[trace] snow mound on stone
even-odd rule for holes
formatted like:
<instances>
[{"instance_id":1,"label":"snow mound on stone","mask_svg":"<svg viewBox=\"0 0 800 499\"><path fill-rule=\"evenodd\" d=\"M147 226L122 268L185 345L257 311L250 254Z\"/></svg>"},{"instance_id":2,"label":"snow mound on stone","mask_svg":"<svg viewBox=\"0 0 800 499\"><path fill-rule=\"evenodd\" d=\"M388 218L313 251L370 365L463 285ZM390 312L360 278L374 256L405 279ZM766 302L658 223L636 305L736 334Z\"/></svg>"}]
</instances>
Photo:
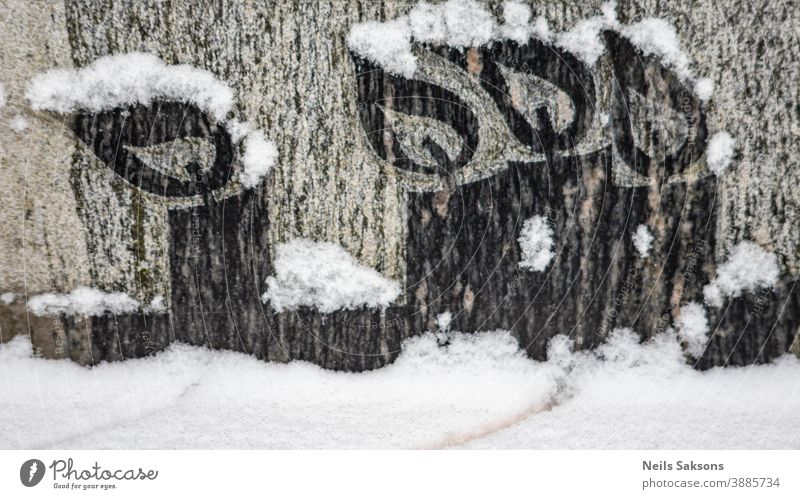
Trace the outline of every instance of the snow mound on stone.
<instances>
[{"instance_id":1,"label":"snow mound on stone","mask_svg":"<svg viewBox=\"0 0 800 499\"><path fill-rule=\"evenodd\" d=\"M275 269L276 275L267 278L267 290L262 297L263 302L269 302L276 311L294 310L302 306L313 307L324 313L329 313L341 309L356 309L364 306L372 308L386 307L399 295L401 288L397 282L386 278L376 271L360 264L345 250L339 245L327 242L316 242L305 239L297 239L277 246L276 250Z\"/></svg>"}]
</instances>

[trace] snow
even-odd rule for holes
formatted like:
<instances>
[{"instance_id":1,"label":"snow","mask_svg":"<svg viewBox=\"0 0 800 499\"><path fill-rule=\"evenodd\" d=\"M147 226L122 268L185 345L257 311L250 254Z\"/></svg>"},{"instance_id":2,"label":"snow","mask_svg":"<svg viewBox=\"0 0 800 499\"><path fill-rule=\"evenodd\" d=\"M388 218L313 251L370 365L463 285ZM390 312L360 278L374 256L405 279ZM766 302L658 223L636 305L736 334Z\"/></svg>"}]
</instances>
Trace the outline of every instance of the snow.
<instances>
[{"instance_id":1,"label":"snow","mask_svg":"<svg viewBox=\"0 0 800 499\"><path fill-rule=\"evenodd\" d=\"M374 308L388 306L400 293L401 289L398 283L384 277L373 269L361 265L341 246L327 242L316 242L306 239L296 239L277 246L274 264L276 275L267 278L267 290L262 297L263 302L269 302L276 311L293 310L301 306L313 307L324 313L329 313L341 309L356 309L364 306Z\"/></svg>"},{"instance_id":2,"label":"snow","mask_svg":"<svg viewBox=\"0 0 800 499\"><path fill-rule=\"evenodd\" d=\"M486 436L466 443L465 448L602 449L796 449L800 446L800 434L797 430L797 416L800 406L800 359L787 355L770 364L696 371L685 363L681 349L673 334L663 334L654 341L642 343L627 330L614 330L607 343L593 352L565 353L561 361L568 369L551 410L534 414L524 420Z\"/></svg>"},{"instance_id":3,"label":"snow","mask_svg":"<svg viewBox=\"0 0 800 499\"><path fill-rule=\"evenodd\" d=\"M708 340L709 326L706 312L703 306L695 302L690 302L680 307L680 314L676 322L678 329L678 336L686 345L686 351L695 358L699 358L705 350Z\"/></svg>"},{"instance_id":4,"label":"snow","mask_svg":"<svg viewBox=\"0 0 800 499\"><path fill-rule=\"evenodd\" d=\"M715 278L703 289L705 303L714 307L722 307L724 297L736 297L741 296L742 292L752 292L761 287L773 287L781 276L776 256L750 241L742 241L735 245L731 250L727 260L718 266Z\"/></svg>"},{"instance_id":5,"label":"snow","mask_svg":"<svg viewBox=\"0 0 800 499\"><path fill-rule=\"evenodd\" d=\"M681 50L679 37L675 28L667 21L657 18L645 18L633 24L621 24L616 18L616 1L601 4L601 14L578 21L570 30L553 35L545 18L540 16L531 25L531 8L520 0L506 0L502 7L503 24L498 25L489 11L475 0L449 0L436 5L421 1L408 14L385 22L369 21L353 25L346 41L351 50L384 68L388 72L410 78L414 76L417 61L412 52L412 42L437 44L460 48L484 46L494 40L513 40L523 45L531 36L553 43L574 55L590 66L594 66L606 49L600 33L605 30L614 30L626 37L646 54L656 55L683 79L693 79L688 56ZM703 101L707 101L713 91L713 82L707 78L696 81L695 91Z\"/></svg>"},{"instance_id":6,"label":"snow","mask_svg":"<svg viewBox=\"0 0 800 499\"><path fill-rule=\"evenodd\" d=\"M484 6L474 0L449 0L436 6L422 1L412 9L407 16L402 16L390 21L382 22L370 21L353 26L347 38L348 47L356 53L379 65L391 73L411 78L416 70L416 58L411 51L412 39L418 42L444 44L454 47L468 47L484 45L491 41L497 27L492 15Z\"/></svg>"},{"instance_id":7,"label":"snow","mask_svg":"<svg viewBox=\"0 0 800 499\"><path fill-rule=\"evenodd\" d=\"M32 357L29 338L20 335L0 347L0 448L437 448L451 446L491 448L798 448L797 415L800 410L800 360L787 356L767 365L694 371L686 362L674 333L643 344L629 329L618 329L595 351L572 352L572 340L563 335L552 339L547 363L527 359L509 332L453 333L445 346L431 333L407 341L396 363L378 370L359 374L327 371L305 362L267 363L243 354L175 344L154 356L85 368L66 360L48 360Z\"/></svg>"},{"instance_id":8,"label":"snow","mask_svg":"<svg viewBox=\"0 0 800 499\"><path fill-rule=\"evenodd\" d=\"M243 354L175 344L153 357L108 363L88 369L69 362L32 358L28 338L19 336L0 347L0 384L0 448L109 448L322 448L384 447L405 448L432 447L490 425L510 415L523 414L543 404L555 388L551 371L527 359L509 333L496 332L453 336L448 346L440 346L432 333L407 341L396 363L379 370L357 374L327 371L308 363L270 364Z\"/></svg>"},{"instance_id":9,"label":"snow","mask_svg":"<svg viewBox=\"0 0 800 499\"><path fill-rule=\"evenodd\" d=\"M439 332L448 332L452 321L453 317L451 312L447 311L438 315L436 319L436 324Z\"/></svg>"},{"instance_id":10,"label":"snow","mask_svg":"<svg viewBox=\"0 0 800 499\"><path fill-rule=\"evenodd\" d=\"M12 292L7 292L0 295L0 300L3 304L8 305L9 305L14 302L16 298L16 294Z\"/></svg>"},{"instance_id":11,"label":"snow","mask_svg":"<svg viewBox=\"0 0 800 499\"><path fill-rule=\"evenodd\" d=\"M694 91L697 95L704 103L709 101L713 95L714 89L714 83L712 79L708 78L699 78L695 83Z\"/></svg>"},{"instance_id":12,"label":"snow","mask_svg":"<svg viewBox=\"0 0 800 499\"><path fill-rule=\"evenodd\" d=\"M503 5L503 17L505 24L499 28L504 38L516 41L519 45L526 43L530 37L531 33L530 23L531 13L530 7L518 1L506 1Z\"/></svg>"},{"instance_id":13,"label":"snow","mask_svg":"<svg viewBox=\"0 0 800 499\"><path fill-rule=\"evenodd\" d=\"M6 92L5 87L1 82L0 85L0 110L1 110L5 107L7 100L7 96Z\"/></svg>"},{"instance_id":14,"label":"snow","mask_svg":"<svg viewBox=\"0 0 800 499\"><path fill-rule=\"evenodd\" d=\"M160 313L166 311L165 299L162 295L158 295L152 299L150 303L145 307L144 306L144 311L150 313Z\"/></svg>"},{"instance_id":15,"label":"snow","mask_svg":"<svg viewBox=\"0 0 800 499\"><path fill-rule=\"evenodd\" d=\"M242 161L241 184L246 188L256 187L276 163L278 154L275 144L265 138L263 132L253 129L248 123L228 118L233 109L234 95L230 87L210 72L187 65L169 65L150 54L135 52L101 57L88 66L77 70L57 69L38 75L31 81L25 94L34 110L47 110L65 113L79 110L100 111L134 103L147 104L159 99L174 100L192 103L207 112L219 122L225 124L234 142L243 140L244 150Z\"/></svg>"},{"instance_id":16,"label":"snow","mask_svg":"<svg viewBox=\"0 0 800 499\"><path fill-rule=\"evenodd\" d=\"M70 315L78 315L99 316L109 312L116 314L136 311L140 306L139 302L122 293L117 292L107 293L97 289L86 287L80 287L67 294L46 293L31 297L28 301L28 309L36 316L63 314Z\"/></svg>"},{"instance_id":17,"label":"snow","mask_svg":"<svg viewBox=\"0 0 800 499\"><path fill-rule=\"evenodd\" d=\"M542 216L535 216L525 221L518 240L522 254L522 258L519 263L519 267L525 269L540 272L545 270L554 257L553 246L553 230L548 224L547 218Z\"/></svg>"},{"instance_id":18,"label":"snow","mask_svg":"<svg viewBox=\"0 0 800 499\"><path fill-rule=\"evenodd\" d=\"M28 128L30 124L28 120L24 116L17 114L10 120L9 124L9 128L17 134L21 134L25 132Z\"/></svg>"},{"instance_id":19,"label":"snow","mask_svg":"<svg viewBox=\"0 0 800 499\"><path fill-rule=\"evenodd\" d=\"M607 26L604 18L597 16L591 18L579 21L573 28L565 32L558 34L555 39L557 45L571 53L590 66L593 66L605 50L605 47L599 33Z\"/></svg>"},{"instance_id":20,"label":"snow","mask_svg":"<svg viewBox=\"0 0 800 499\"><path fill-rule=\"evenodd\" d=\"M687 56L681 49L679 37L674 27L665 20L656 18L645 18L638 22L621 27L620 33L627 38L647 55L657 55L663 63L673 68L678 76L684 79L688 79L692 77Z\"/></svg>"},{"instance_id":21,"label":"snow","mask_svg":"<svg viewBox=\"0 0 800 499\"><path fill-rule=\"evenodd\" d=\"M246 188L252 188L256 187L272 168L275 164L277 160L278 154L277 148L273 142L269 141L264 137L263 133L257 130L254 130L249 132L244 140L244 146L245 150L242 158L243 170L240 178L242 185Z\"/></svg>"},{"instance_id":22,"label":"snow","mask_svg":"<svg viewBox=\"0 0 800 499\"><path fill-rule=\"evenodd\" d=\"M416 70L416 59L411 52L411 30L408 23L408 18L402 17L396 20L382 23L374 21L359 24L354 26L348 35L347 42L350 49L369 60L374 62L384 68L388 72L411 78Z\"/></svg>"},{"instance_id":23,"label":"snow","mask_svg":"<svg viewBox=\"0 0 800 499\"><path fill-rule=\"evenodd\" d=\"M726 171L732 160L734 155L735 140L728 132L722 131L713 135L708 142L707 151L707 160L708 168L716 175L721 175Z\"/></svg>"},{"instance_id":24,"label":"snow","mask_svg":"<svg viewBox=\"0 0 800 499\"><path fill-rule=\"evenodd\" d=\"M645 224L640 224L632 238L634 246L638 253L643 257L647 257L652 247L652 243L654 239L648 228Z\"/></svg>"},{"instance_id":25,"label":"snow","mask_svg":"<svg viewBox=\"0 0 800 499\"><path fill-rule=\"evenodd\" d=\"M158 99L174 100L191 102L220 121L233 109L233 90L210 72L187 65L167 65L154 55L137 52L123 54L100 57L86 67L79 69L54 69L34 77L28 87L25 95L34 110L46 110L67 113L79 110L100 111L134 103L148 104Z\"/></svg>"}]
</instances>

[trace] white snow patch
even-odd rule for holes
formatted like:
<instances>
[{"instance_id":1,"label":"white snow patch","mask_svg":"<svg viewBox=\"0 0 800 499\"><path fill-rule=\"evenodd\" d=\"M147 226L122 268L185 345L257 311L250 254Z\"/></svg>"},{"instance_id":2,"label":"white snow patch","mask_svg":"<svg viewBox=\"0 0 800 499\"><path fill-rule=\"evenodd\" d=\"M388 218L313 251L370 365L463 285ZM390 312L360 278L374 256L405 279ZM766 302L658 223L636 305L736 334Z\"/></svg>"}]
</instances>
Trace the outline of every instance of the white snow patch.
<instances>
[{"instance_id":1,"label":"white snow patch","mask_svg":"<svg viewBox=\"0 0 800 499\"><path fill-rule=\"evenodd\" d=\"M250 132L244 140L244 154L242 159L243 169L241 177L241 183L246 188L252 188L258 185L276 163L278 155L277 148L273 142L267 140L264 136L262 132L255 130Z\"/></svg>"},{"instance_id":2,"label":"white snow patch","mask_svg":"<svg viewBox=\"0 0 800 499\"><path fill-rule=\"evenodd\" d=\"M652 243L654 239L648 227L644 224L640 224L632 238L634 246L638 253L643 257L647 257L652 247Z\"/></svg>"},{"instance_id":3,"label":"white snow patch","mask_svg":"<svg viewBox=\"0 0 800 499\"><path fill-rule=\"evenodd\" d=\"M690 302L680 307L680 314L676 322L678 329L678 336L686 345L686 350L693 358L699 358L705 350L708 340L709 326L705 308L702 305L695 302Z\"/></svg>"},{"instance_id":4,"label":"white snow patch","mask_svg":"<svg viewBox=\"0 0 800 499\"><path fill-rule=\"evenodd\" d=\"M503 38L513 40L520 44L526 43L531 36L532 30L530 25L531 11L529 6L517 0L508 0L503 5L503 14L504 24L499 27L499 31Z\"/></svg>"},{"instance_id":5,"label":"white snow patch","mask_svg":"<svg viewBox=\"0 0 800 499\"><path fill-rule=\"evenodd\" d=\"M708 78L699 78L695 83L694 90L698 97L704 102L708 102L711 98L713 94L714 90L714 83L712 79Z\"/></svg>"},{"instance_id":6,"label":"white snow patch","mask_svg":"<svg viewBox=\"0 0 800 499\"><path fill-rule=\"evenodd\" d=\"M453 316L451 312L447 311L447 312L442 313L437 316L436 321L437 327L439 332L445 332L449 331Z\"/></svg>"},{"instance_id":7,"label":"white snow patch","mask_svg":"<svg viewBox=\"0 0 800 499\"><path fill-rule=\"evenodd\" d=\"M233 119L227 120L228 114L232 111L234 94L230 87L210 72L187 65L168 65L151 54L134 52L125 54L101 57L85 68L74 70L56 69L36 76L27 87L26 96L34 110L48 110L65 113L78 110L101 111L119 106L137 103L148 104L158 99L174 100L192 103L225 125L234 143L243 140L242 172L239 179L244 188L254 188L276 163L278 154L276 145L265 138L263 132L253 129L248 123Z\"/></svg>"},{"instance_id":8,"label":"white snow patch","mask_svg":"<svg viewBox=\"0 0 800 499\"><path fill-rule=\"evenodd\" d=\"M365 306L373 308L388 306L399 294L401 289L397 282L386 278L373 269L363 266L339 245L327 242L316 242L305 239L296 239L287 243L278 245L276 249L275 267L276 275L267 278L267 290L262 297L263 303L268 301L276 311L293 310L301 306L314 307L327 314L340 309L355 309Z\"/></svg>"},{"instance_id":9,"label":"white snow patch","mask_svg":"<svg viewBox=\"0 0 800 499\"><path fill-rule=\"evenodd\" d=\"M673 68L678 76L683 79L688 79L692 77L687 56L681 49L679 37L674 27L665 20L657 18L645 18L638 22L621 27L620 33L627 38L647 55L656 55L665 63Z\"/></svg>"},{"instance_id":10,"label":"white snow patch","mask_svg":"<svg viewBox=\"0 0 800 499\"><path fill-rule=\"evenodd\" d=\"M371 21L354 25L346 40L351 50L377 64L391 73L411 78L416 70L416 58L411 51L411 39L421 42L444 44L454 47L469 47L485 45L490 41L496 30L496 25L492 15L484 6L474 0L450 0L446 2L434 5L424 2L417 4L408 14L386 22Z\"/></svg>"},{"instance_id":11,"label":"white snow patch","mask_svg":"<svg viewBox=\"0 0 800 499\"><path fill-rule=\"evenodd\" d=\"M14 302L16 298L16 294L12 292L7 292L0 295L0 300L3 304L8 305L9 305Z\"/></svg>"},{"instance_id":12,"label":"white snow patch","mask_svg":"<svg viewBox=\"0 0 800 499\"><path fill-rule=\"evenodd\" d=\"M127 295L119 292L107 293L97 289L86 287L80 287L67 294L46 293L31 297L28 302L28 309L36 316L63 314L70 315L78 315L99 316L109 312L117 314L131 312L138 309L140 305L138 301L133 299Z\"/></svg>"},{"instance_id":13,"label":"white snow patch","mask_svg":"<svg viewBox=\"0 0 800 499\"><path fill-rule=\"evenodd\" d=\"M430 447L454 435L468 434L543 405L555 389L555 370L528 359L507 331L451 335L448 346L439 346L435 334L426 334L407 341L395 363L379 370L355 374L325 370L306 362L268 363L248 355L177 344L152 357L98 365L89 370L67 360L59 361L33 358L29 338L19 336L0 346L0 382L4 388L0 403L0 448L409 448Z\"/></svg>"},{"instance_id":14,"label":"white snow patch","mask_svg":"<svg viewBox=\"0 0 800 499\"><path fill-rule=\"evenodd\" d=\"M361 56L381 66L388 72L411 78L416 70L416 59L411 52L411 30L409 26L407 17L402 17L395 20L384 22L370 21L353 26L348 36L347 41L349 48Z\"/></svg>"},{"instance_id":15,"label":"white snow patch","mask_svg":"<svg viewBox=\"0 0 800 499\"><path fill-rule=\"evenodd\" d=\"M716 175L721 175L726 171L732 160L734 155L735 139L727 132L723 131L717 133L710 138L707 148L707 160L708 168Z\"/></svg>"},{"instance_id":16,"label":"white snow patch","mask_svg":"<svg viewBox=\"0 0 800 499\"><path fill-rule=\"evenodd\" d=\"M148 305L144 307L144 311L148 313L160 313L166 311L165 300L164 296L159 295L154 297Z\"/></svg>"},{"instance_id":17,"label":"white snow patch","mask_svg":"<svg viewBox=\"0 0 800 499\"><path fill-rule=\"evenodd\" d=\"M525 221L518 240L522 254L522 258L519 263L519 267L539 272L544 271L552 260L554 256L553 230L549 225L546 217L540 216L535 216Z\"/></svg>"},{"instance_id":18,"label":"white snow patch","mask_svg":"<svg viewBox=\"0 0 800 499\"><path fill-rule=\"evenodd\" d=\"M619 29L619 24L615 14L616 2L606 2L601 7L601 15L588 18L580 21L571 29L556 35L554 43L577 57L590 66L593 66L606 49L600 35L601 31L608 29Z\"/></svg>"},{"instance_id":19,"label":"white snow patch","mask_svg":"<svg viewBox=\"0 0 800 499\"><path fill-rule=\"evenodd\" d=\"M724 297L739 297L744 291L753 292L759 287L773 287L781 276L776 255L749 241L742 241L733 247L727 260L717 267L716 277L703 289L705 303L714 307L722 307Z\"/></svg>"},{"instance_id":20,"label":"white snow patch","mask_svg":"<svg viewBox=\"0 0 800 499\"><path fill-rule=\"evenodd\" d=\"M752 448L798 448L797 415L800 411L800 399L796 395L800 378L800 360L787 355L772 364L698 372L685 364L683 352L673 333L642 343L632 330L612 331L607 343L594 351L572 351L572 341L564 335L551 339L547 363L528 359L508 332L451 333L447 346L440 346L434 333L408 340L394 365L359 374L328 371L304 362L268 363L244 354L176 344L152 357L100 364L89 370L67 360L50 360L33 357L29 337L18 336L0 346L0 384L6 388L0 403L0 448L123 448L412 448L460 445L483 448Z\"/></svg>"},{"instance_id":21,"label":"white snow patch","mask_svg":"<svg viewBox=\"0 0 800 499\"><path fill-rule=\"evenodd\" d=\"M668 332L641 344L638 335L627 329L617 329L610 335L607 343L592 351L569 352L569 340L561 338L555 358L565 368L556 399L557 405L550 410L534 414L517 423L466 444L466 448L569 449L726 449L797 448L800 444L800 435L795 431L800 398L796 396L800 379L800 360L789 355L776 360L773 364L720 368L700 372L686 364L684 354L674 332ZM558 336L549 343L552 351Z\"/></svg>"},{"instance_id":22,"label":"white snow patch","mask_svg":"<svg viewBox=\"0 0 800 499\"><path fill-rule=\"evenodd\" d=\"M0 84L0 110L1 110L5 107L7 100L7 95L5 90L5 86L1 83Z\"/></svg>"},{"instance_id":23,"label":"white snow patch","mask_svg":"<svg viewBox=\"0 0 800 499\"><path fill-rule=\"evenodd\" d=\"M28 128L30 124L27 118L26 119L23 115L17 114L9 121L9 128L17 134L21 134L25 132Z\"/></svg>"},{"instance_id":24,"label":"white snow patch","mask_svg":"<svg viewBox=\"0 0 800 499\"><path fill-rule=\"evenodd\" d=\"M133 103L147 104L157 99L165 99L191 102L221 122L233 108L233 90L210 72L187 65L167 65L154 55L135 52L130 53L100 57L86 67L79 69L54 69L33 78L28 87L25 95L34 110L49 110L64 113L80 110L99 111Z\"/></svg>"}]
</instances>

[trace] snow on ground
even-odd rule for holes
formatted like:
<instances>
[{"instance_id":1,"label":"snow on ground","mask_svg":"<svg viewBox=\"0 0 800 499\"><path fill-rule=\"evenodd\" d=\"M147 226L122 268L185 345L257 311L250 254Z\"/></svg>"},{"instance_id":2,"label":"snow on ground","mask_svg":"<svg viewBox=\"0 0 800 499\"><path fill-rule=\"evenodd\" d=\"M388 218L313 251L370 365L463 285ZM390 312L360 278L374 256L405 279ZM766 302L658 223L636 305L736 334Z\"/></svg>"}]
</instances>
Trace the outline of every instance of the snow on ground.
<instances>
[{"instance_id":1,"label":"snow on ground","mask_svg":"<svg viewBox=\"0 0 800 499\"><path fill-rule=\"evenodd\" d=\"M511 448L692 449L747 449L800 448L800 360L789 355L769 365L714 369L700 373L682 362L679 347L671 335L663 335L658 342L642 346L623 334L595 354L573 354L570 362L571 370L567 376L563 395L552 410L535 415L518 424L466 444L466 448Z\"/></svg>"},{"instance_id":2,"label":"snow on ground","mask_svg":"<svg viewBox=\"0 0 800 499\"><path fill-rule=\"evenodd\" d=\"M585 448L800 447L800 361L789 356L772 365L697 372L684 363L676 337L666 334L657 342L639 346L630 330L616 330L610 344L592 353L572 353L564 336L553 341L550 361L543 363L526 359L508 333L451 334L449 346L440 347L435 335L427 334L407 342L399 359L387 368L360 374L329 372L307 363L271 364L241 354L176 344L154 357L83 368L71 362L32 358L28 338L19 336L0 348L0 448L432 448L462 445L466 447Z\"/></svg>"}]
</instances>

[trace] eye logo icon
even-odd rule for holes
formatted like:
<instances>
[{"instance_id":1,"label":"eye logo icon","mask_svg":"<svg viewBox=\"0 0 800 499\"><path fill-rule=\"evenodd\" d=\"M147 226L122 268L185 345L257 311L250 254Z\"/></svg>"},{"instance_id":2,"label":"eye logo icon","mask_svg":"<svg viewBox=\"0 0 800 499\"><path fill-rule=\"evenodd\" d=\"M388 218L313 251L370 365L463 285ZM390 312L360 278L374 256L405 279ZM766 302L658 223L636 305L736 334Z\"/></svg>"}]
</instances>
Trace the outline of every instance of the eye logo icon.
<instances>
[{"instance_id":1,"label":"eye logo icon","mask_svg":"<svg viewBox=\"0 0 800 499\"><path fill-rule=\"evenodd\" d=\"M34 487L41 481L44 476L45 470L45 465L41 460L35 459L30 459L23 463L20 469L20 479L23 485L27 487Z\"/></svg>"}]
</instances>

